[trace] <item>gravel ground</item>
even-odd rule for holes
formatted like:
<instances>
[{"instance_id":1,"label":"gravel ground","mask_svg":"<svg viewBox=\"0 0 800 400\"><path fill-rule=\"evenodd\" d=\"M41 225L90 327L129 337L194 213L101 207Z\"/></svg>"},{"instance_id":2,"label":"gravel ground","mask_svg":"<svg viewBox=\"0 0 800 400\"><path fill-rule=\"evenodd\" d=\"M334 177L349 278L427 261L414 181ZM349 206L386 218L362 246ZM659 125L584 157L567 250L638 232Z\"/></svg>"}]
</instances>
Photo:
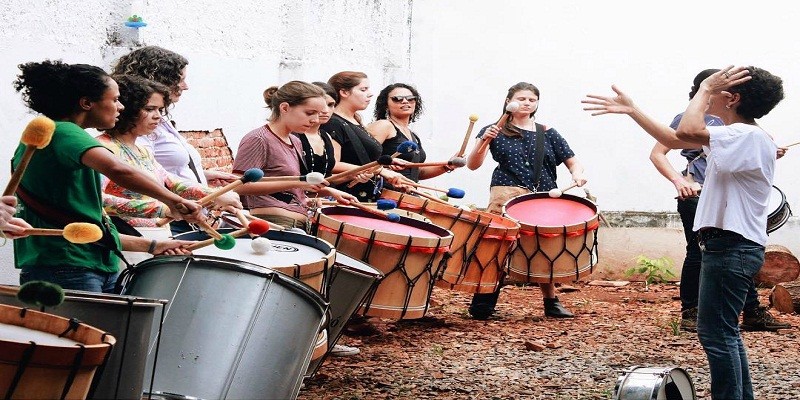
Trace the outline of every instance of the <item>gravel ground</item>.
<instances>
[{"instance_id":1,"label":"gravel ground","mask_svg":"<svg viewBox=\"0 0 800 400\"><path fill-rule=\"evenodd\" d=\"M498 307L500 319L475 322L466 313L471 294L434 288L429 314L421 320L399 321L372 319L380 335L355 337L343 336L340 343L361 347L361 354L349 357L329 358L314 377L307 379L298 399L566 399L611 399L619 376L633 366L685 369L693 382L699 399L710 399L707 361L695 334L676 331L679 312L678 287L671 285L652 286L646 292L640 282L621 287L601 287L580 283L561 287L560 300L578 316L574 319L562 320L543 317L541 293L535 286L508 286L503 289ZM800 376L795 371L800 362L798 347L799 316L772 313L781 320L791 323L794 327L780 332L744 332L757 399L800 399ZM762 304L767 304L768 290L761 289Z\"/></svg>"}]
</instances>

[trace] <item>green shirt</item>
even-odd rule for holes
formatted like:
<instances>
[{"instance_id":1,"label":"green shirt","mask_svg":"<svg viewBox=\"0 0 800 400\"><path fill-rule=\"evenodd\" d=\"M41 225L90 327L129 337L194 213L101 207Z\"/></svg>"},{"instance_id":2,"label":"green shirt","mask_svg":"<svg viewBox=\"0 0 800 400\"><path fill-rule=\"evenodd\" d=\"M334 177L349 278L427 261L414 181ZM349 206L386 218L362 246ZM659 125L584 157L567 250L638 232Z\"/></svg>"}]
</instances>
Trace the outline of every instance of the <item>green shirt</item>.
<instances>
[{"instance_id":1,"label":"green shirt","mask_svg":"<svg viewBox=\"0 0 800 400\"><path fill-rule=\"evenodd\" d=\"M81 163L82 156L89 149L103 146L83 129L72 122L56 122L56 128L51 141L45 148L36 150L22 178L20 186L42 203L56 207L70 215L81 216L80 222L91 222L101 226L104 222L111 230L118 248L120 248L118 232L103 214L101 182L99 173ZM60 236L31 236L14 240L15 267L21 269L61 266L82 267L100 272L118 272L119 259L109 249L93 244L72 244ZM35 228L64 228L47 224L40 216L26 207L22 201L21 211L17 214ZM25 150L25 145L20 144L16 151L12 163L16 168Z\"/></svg>"}]
</instances>

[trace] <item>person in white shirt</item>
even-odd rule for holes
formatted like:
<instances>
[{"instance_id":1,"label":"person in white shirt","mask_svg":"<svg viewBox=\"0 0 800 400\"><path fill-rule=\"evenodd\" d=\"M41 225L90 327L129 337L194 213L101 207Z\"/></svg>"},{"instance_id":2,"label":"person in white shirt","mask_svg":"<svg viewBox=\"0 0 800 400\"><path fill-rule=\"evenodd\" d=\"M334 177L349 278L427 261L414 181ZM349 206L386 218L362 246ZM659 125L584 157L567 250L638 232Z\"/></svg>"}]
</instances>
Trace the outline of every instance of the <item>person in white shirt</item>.
<instances>
[{"instance_id":1,"label":"person in white shirt","mask_svg":"<svg viewBox=\"0 0 800 400\"><path fill-rule=\"evenodd\" d=\"M702 255L697 325L698 337L707 355L711 378L711 397L719 399L754 399L747 356L739 331L738 318L743 309L747 292L753 277L763 265L767 235L766 231L769 201L779 147L774 142L771 136L758 126L755 120L768 114L784 97L782 79L761 68L728 66L704 79L675 130L657 122L642 112L627 95L614 86L615 97L589 95L582 101L593 115L612 113L627 114L660 143L670 148L693 148L700 144L708 157L704 189L701 193L693 229L698 232ZM717 115L724 121L725 126L707 126L704 117L706 109L715 104L722 104Z\"/></svg>"}]
</instances>

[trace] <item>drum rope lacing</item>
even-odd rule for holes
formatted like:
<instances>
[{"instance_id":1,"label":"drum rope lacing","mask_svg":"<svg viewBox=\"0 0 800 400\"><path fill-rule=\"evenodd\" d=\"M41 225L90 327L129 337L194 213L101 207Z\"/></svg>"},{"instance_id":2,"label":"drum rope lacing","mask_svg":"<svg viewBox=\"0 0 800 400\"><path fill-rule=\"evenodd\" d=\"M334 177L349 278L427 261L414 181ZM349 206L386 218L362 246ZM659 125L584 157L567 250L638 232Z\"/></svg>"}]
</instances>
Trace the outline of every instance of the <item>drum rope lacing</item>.
<instances>
[{"instance_id":1,"label":"drum rope lacing","mask_svg":"<svg viewBox=\"0 0 800 400\"><path fill-rule=\"evenodd\" d=\"M552 282L555 276L555 272L552 266L556 260L565 253L571 255L574 261L575 275L576 280L580 278L581 267L579 264L579 256L585 252L589 252L589 273L593 272L594 265L596 264L596 255L598 239L596 232L593 236L593 244L591 248L587 244L588 233L597 229L599 225L595 220L590 227L589 221L583 223L583 229L575 230L579 234L572 233L567 231L567 226L562 226L562 234L544 233L539 231L539 226L534 226L534 232L527 232L520 231L521 234L535 237L536 250L529 255L524 246L520 243L514 251L520 251L527 261L526 283L531 283L531 277L537 277L542 275L537 275L533 270L533 259L539 256L543 257L549 262L550 266L549 280ZM561 250L555 256L551 257L546 253L542 249L540 238L554 238L562 235L565 239L564 245ZM570 251L566 245L566 238L570 237L574 238L583 235L583 241L577 254Z\"/></svg>"}]
</instances>

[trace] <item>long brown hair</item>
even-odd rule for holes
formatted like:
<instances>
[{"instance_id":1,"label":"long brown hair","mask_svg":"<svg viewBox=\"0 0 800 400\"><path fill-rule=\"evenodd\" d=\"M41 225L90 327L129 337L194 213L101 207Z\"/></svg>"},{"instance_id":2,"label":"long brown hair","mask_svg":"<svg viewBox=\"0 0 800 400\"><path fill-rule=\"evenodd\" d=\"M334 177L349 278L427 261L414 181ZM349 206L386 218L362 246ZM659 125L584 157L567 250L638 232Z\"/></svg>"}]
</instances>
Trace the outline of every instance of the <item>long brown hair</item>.
<instances>
[{"instance_id":1,"label":"long brown hair","mask_svg":"<svg viewBox=\"0 0 800 400\"><path fill-rule=\"evenodd\" d=\"M533 92L540 99L540 94L539 90L535 85L525 82L519 82L508 89L507 95L503 107L503 114L508 113L505 109L508 103L512 100L514 95L518 92L527 90ZM522 134L519 128L508 123L506 123L501 131L506 137L521 137ZM533 118L538 108L529 114L529 118Z\"/></svg>"},{"instance_id":2,"label":"long brown hair","mask_svg":"<svg viewBox=\"0 0 800 400\"><path fill-rule=\"evenodd\" d=\"M270 117L270 121L277 121L280 117L280 112L279 105L285 102L292 106L303 104L308 98L320 97L324 98L325 94L323 89L315 85L301 81L291 81L279 87L275 86L270 87L263 92L263 97L267 107L271 109L272 113Z\"/></svg>"},{"instance_id":3,"label":"long brown hair","mask_svg":"<svg viewBox=\"0 0 800 400\"><path fill-rule=\"evenodd\" d=\"M343 71L332 75L327 82L333 87L337 94L334 98L336 101L336 105L338 105L341 99L340 92L342 90L348 91L359 85L363 80L368 78L365 73L356 71ZM360 114L355 112L355 119L360 123L362 123Z\"/></svg>"}]
</instances>

